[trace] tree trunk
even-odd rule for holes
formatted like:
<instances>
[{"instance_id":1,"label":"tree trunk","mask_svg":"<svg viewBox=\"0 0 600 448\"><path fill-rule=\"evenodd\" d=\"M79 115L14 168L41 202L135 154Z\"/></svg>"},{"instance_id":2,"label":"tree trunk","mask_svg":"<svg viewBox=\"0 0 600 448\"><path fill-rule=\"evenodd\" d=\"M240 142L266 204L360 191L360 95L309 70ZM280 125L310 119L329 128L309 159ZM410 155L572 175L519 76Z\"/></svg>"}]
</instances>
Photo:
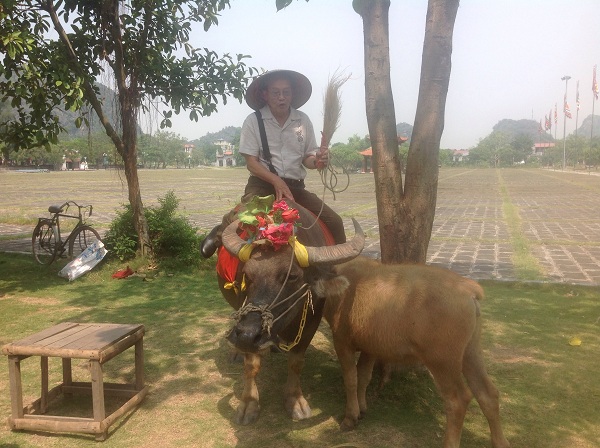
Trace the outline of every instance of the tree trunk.
<instances>
[{"instance_id":1,"label":"tree trunk","mask_svg":"<svg viewBox=\"0 0 600 448\"><path fill-rule=\"evenodd\" d=\"M127 180L129 201L132 208L133 224L137 232L140 249L141 256L151 256L153 252L149 235L148 226L141 197L141 193L138 175L137 162L137 109L134 105L135 101L135 94L128 89L124 89L119 96L123 134L122 140L124 144L120 153L123 159L125 175Z\"/></svg>"},{"instance_id":2,"label":"tree trunk","mask_svg":"<svg viewBox=\"0 0 600 448\"><path fill-rule=\"evenodd\" d=\"M354 1L355 8L363 20L365 63L365 96L367 121L373 153L372 168L374 172L382 261L388 263L399 261L396 257L395 243L401 230L398 225L402 208L402 198L403 192L401 170L401 161L399 156L395 114L390 75L389 38L389 0Z\"/></svg>"},{"instance_id":3,"label":"tree trunk","mask_svg":"<svg viewBox=\"0 0 600 448\"><path fill-rule=\"evenodd\" d=\"M425 262L433 224L437 197L439 149L444 125L445 106L451 69L452 38L454 25L460 0L429 0L426 23L419 94L414 126L408 155L404 202L407 213L402 216L400 225L408 230L400 244L404 259L416 262Z\"/></svg>"},{"instance_id":4,"label":"tree trunk","mask_svg":"<svg viewBox=\"0 0 600 448\"><path fill-rule=\"evenodd\" d=\"M390 81L388 15L390 0L354 0L354 8L363 17L365 57L365 84L367 121L372 144L382 261L386 263L412 262L425 263L435 212L437 194L439 147L444 124L444 116L451 64L452 36L459 0L429 0L422 60L420 87L414 126L408 155L405 184L403 189L396 131L395 115Z\"/></svg>"}]
</instances>

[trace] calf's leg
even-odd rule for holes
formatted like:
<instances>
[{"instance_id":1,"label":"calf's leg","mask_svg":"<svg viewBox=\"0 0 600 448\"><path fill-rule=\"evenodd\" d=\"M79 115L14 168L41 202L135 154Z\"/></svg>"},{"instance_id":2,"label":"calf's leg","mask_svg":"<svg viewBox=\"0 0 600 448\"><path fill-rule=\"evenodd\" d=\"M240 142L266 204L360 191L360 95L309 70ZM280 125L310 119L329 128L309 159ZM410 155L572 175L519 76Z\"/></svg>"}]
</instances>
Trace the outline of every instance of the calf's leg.
<instances>
[{"instance_id":1,"label":"calf's leg","mask_svg":"<svg viewBox=\"0 0 600 448\"><path fill-rule=\"evenodd\" d=\"M499 410L499 394L498 390L492 382L487 373L484 363L478 337L468 345L463 362L463 373L469 386L488 422L490 429L492 445L495 448L509 448L510 444L505 437L501 426Z\"/></svg>"},{"instance_id":2,"label":"calf's leg","mask_svg":"<svg viewBox=\"0 0 600 448\"><path fill-rule=\"evenodd\" d=\"M334 340L334 345L337 356L341 366L346 396L346 406L344 419L340 425L340 430L345 431L352 430L357 425L360 414L360 409L358 401L358 394L357 389L358 385L357 376L357 367L355 359L355 354L354 350L343 345L344 344Z\"/></svg>"},{"instance_id":3,"label":"calf's leg","mask_svg":"<svg viewBox=\"0 0 600 448\"><path fill-rule=\"evenodd\" d=\"M260 370L261 364L261 359L260 355L251 353L246 353L244 357L244 386L241 398L241 402L238 406L236 416L236 423L246 425L255 422L258 417L260 409L259 402L259 395L255 379Z\"/></svg>"},{"instance_id":4,"label":"calf's leg","mask_svg":"<svg viewBox=\"0 0 600 448\"><path fill-rule=\"evenodd\" d=\"M460 360L455 361L451 361L444 364L428 365L440 394L444 402L446 417L446 427L443 448L459 448L461 435L462 430L467 407L472 397L471 393L466 386L462 377Z\"/></svg>"},{"instance_id":5,"label":"calf's leg","mask_svg":"<svg viewBox=\"0 0 600 448\"><path fill-rule=\"evenodd\" d=\"M284 390L285 407L292 419L297 420L305 419L310 417L312 413L311 409L303 394L300 383L300 375L304 365L305 357L305 351L297 352L290 351L288 355L288 375Z\"/></svg>"},{"instance_id":6,"label":"calf's leg","mask_svg":"<svg viewBox=\"0 0 600 448\"><path fill-rule=\"evenodd\" d=\"M366 391L372 377L372 374L376 358L365 352L361 352L357 365L357 396L360 413L359 418L363 417L367 410Z\"/></svg>"}]
</instances>

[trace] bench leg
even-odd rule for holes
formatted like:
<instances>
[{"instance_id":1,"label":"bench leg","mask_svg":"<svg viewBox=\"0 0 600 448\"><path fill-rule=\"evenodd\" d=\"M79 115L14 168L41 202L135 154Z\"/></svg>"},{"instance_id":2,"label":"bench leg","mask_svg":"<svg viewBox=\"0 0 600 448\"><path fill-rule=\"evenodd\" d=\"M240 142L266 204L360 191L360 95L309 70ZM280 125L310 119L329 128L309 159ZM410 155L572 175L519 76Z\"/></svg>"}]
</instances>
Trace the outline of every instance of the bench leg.
<instances>
[{"instance_id":1,"label":"bench leg","mask_svg":"<svg viewBox=\"0 0 600 448\"><path fill-rule=\"evenodd\" d=\"M92 389L93 411L94 421L100 423L105 419L106 415L105 410L104 393L103 374L102 365L97 361L92 360L90 363L91 373ZM107 431L105 431L96 435L96 440L102 441L106 439L107 435Z\"/></svg>"},{"instance_id":2,"label":"bench leg","mask_svg":"<svg viewBox=\"0 0 600 448\"><path fill-rule=\"evenodd\" d=\"M48 409L48 394L49 380L48 357L46 356L40 356L41 376L41 384L40 407L40 413L45 414Z\"/></svg>"},{"instance_id":3,"label":"bench leg","mask_svg":"<svg viewBox=\"0 0 600 448\"><path fill-rule=\"evenodd\" d=\"M12 419L22 419L24 416L21 375L20 362L20 356L12 356L8 356L9 379L10 385L11 403Z\"/></svg>"},{"instance_id":4,"label":"bench leg","mask_svg":"<svg viewBox=\"0 0 600 448\"><path fill-rule=\"evenodd\" d=\"M71 358L62 358L62 364L63 382L63 386L67 386L67 387L72 385L72 363ZM72 393L65 393L65 396L72 396Z\"/></svg>"},{"instance_id":5,"label":"bench leg","mask_svg":"<svg viewBox=\"0 0 600 448\"><path fill-rule=\"evenodd\" d=\"M136 382L135 386L138 391L142 390L144 387L144 361L143 342L143 338L142 338L136 342L135 347L135 376Z\"/></svg>"}]
</instances>

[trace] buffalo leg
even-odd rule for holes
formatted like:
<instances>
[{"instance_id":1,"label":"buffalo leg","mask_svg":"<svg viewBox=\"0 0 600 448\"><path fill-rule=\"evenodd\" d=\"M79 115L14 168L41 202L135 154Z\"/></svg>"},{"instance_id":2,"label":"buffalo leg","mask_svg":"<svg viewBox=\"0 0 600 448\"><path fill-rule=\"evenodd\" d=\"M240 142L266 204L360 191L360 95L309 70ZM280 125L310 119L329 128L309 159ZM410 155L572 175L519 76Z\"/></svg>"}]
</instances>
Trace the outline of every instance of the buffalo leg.
<instances>
[{"instance_id":1,"label":"buffalo leg","mask_svg":"<svg viewBox=\"0 0 600 448\"><path fill-rule=\"evenodd\" d=\"M471 390L488 422L490 429L492 444L493 448L508 448L510 445L503 433L500 420L499 405L499 394L498 390L492 382L488 375L484 365L483 358L478 342L472 342L467 348L463 364L463 373Z\"/></svg>"},{"instance_id":2,"label":"buffalo leg","mask_svg":"<svg viewBox=\"0 0 600 448\"><path fill-rule=\"evenodd\" d=\"M470 390L467 387L462 377L461 364L454 362L443 363L432 366L428 366L441 396L444 402L446 418L446 427L443 448L459 448L461 435L462 430L467 407L472 397Z\"/></svg>"},{"instance_id":3,"label":"buffalo leg","mask_svg":"<svg viewBox=\"0 0 600 448\"><path fill-rule=\"evenodd\" d=\"M357 365L357 395L360 412L360 418L363 417L367 410L366 390L371 380L374 366L376 358L364 352L361 352Z\"/></svg>"},{"instance_id":4,"label":"buffalo leg","mask_svg":"<svg viewBox=\"0 0 600 448\"><path fill-rule=\"evenodd\" d=\"M300 420L308 418L312 415L311 408L303 395L300 383L300 375L304 365L305 352L296 352L290 351L288 355L288 375L284 390L285 408L293 420Z\"/></svg>"},{"instance_id":5,"label":"buffalo leg","mask_svg":"<svg viewBox=\"0 0 600 448\"><path fill-rule=\"evenodd\" d=\"M244 386L240 403L237 409L236 422L239 424L246 425L255 422L258 417L260 409L259 402L259 395L255 379L260 370L261 364L261 358L259 354L246 353L244 357Z\"/></svg>"}]
</instances>

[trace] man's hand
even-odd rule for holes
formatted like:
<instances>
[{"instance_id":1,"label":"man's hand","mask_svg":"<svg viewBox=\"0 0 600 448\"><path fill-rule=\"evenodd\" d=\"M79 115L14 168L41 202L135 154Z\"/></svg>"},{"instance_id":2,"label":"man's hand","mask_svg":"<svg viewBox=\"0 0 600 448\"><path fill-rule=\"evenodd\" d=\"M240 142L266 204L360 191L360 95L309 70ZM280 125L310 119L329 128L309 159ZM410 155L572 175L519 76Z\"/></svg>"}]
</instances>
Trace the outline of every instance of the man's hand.
<instances>
[{"instance_id":1,"label":"man's hand","mask_svg":"<svg viewBox=\"0 0 600 448\"><path fill-rule=\"evenodd\" d=\"M278 177L278 178L274 180L273 185L275 192L275 201L279 201L284 198L287 198L293 201L294 198L288 186L282 179Z\"/></svg>"},{"instance_id":2,"label":"man's hand","mask_svg":"<svg viewBox=\"0 0 600 448\"><path fill-rule=\"evenodd\" d=\"M316 160L315 162L316 168L320 170L326 167L328 163L329 159L329 148L325 147L322 146L316 154Z\"/></svg>"}]
</instances>

